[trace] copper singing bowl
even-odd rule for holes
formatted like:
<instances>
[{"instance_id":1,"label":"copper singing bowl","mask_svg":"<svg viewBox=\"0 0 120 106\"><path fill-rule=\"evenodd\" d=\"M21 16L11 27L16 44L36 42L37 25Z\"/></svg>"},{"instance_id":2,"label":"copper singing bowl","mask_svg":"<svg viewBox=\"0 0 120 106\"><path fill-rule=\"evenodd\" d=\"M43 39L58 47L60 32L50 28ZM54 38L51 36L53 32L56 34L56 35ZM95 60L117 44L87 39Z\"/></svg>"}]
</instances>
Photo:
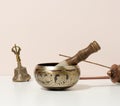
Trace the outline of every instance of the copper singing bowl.
<instances>
[{"instance_id":1,"label":"copper singing bowl","mask_svg":"<svg viewBox=\"0 0 120 106\"><path fill-rule=\"evenodd\" d=\"M71 66L57 66L55 65L59 63L44 63L42 64L38 64L35 69L34 76L35 74L35 78L38 83L39 84L44 87L48 89L56 90L60 90L65 89L71 87L75 84L76 84L79 79L80 74L80 70L78 66L77 65Z\"/></svg>"}]
</instances>

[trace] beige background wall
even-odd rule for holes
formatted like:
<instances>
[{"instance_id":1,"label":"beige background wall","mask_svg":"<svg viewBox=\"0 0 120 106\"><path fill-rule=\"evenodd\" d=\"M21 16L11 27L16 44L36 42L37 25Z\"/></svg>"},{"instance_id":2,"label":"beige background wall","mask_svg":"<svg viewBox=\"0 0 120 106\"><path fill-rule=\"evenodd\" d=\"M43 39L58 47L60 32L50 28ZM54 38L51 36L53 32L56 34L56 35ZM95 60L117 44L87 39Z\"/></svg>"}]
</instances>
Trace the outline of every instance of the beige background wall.
<instances>
[{"instance_id":1,"label":"beige background wall","mask_svg":"<svg viewBox=\"0 0 120 106\"><path fill-rule=\"evenodd\" d=\"M66 59L57 55L61 53L72 56L79 50L85 47L94 40L98 41L102 49L98 53L91 55L88 59L96 62L104 64L110 66L114 63L120 64L120 0L1 0L0 3L0 75L13 75L13 71L16 66L16 62L14 54L11 52L11 48L15 43L19 45L22 49L21 54L22 64L27 67L29 73L32 75L36 64L46 62L52 62L61 61ZM82 71L82 76L105 75L108 69L103 68L92 65L83 62L79 64Z\"/></svg>"}]
</instances>

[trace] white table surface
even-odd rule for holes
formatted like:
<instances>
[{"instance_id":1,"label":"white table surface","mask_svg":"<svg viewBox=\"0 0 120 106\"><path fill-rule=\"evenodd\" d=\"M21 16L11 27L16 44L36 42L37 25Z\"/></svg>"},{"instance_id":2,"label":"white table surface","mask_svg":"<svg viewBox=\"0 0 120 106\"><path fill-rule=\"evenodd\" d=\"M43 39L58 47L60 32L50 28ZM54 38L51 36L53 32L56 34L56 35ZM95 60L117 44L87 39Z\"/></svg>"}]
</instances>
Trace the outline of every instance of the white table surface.
<instances>
[{"instance_id":1,"label":"white table surface","mask_svg":"<svg viewBox=\"0 0 120 106\"><path fill-rule=\"evenodd\" d=\"M20 83L12 82L12 77L5 76L1 76L0 79L0 106L115 106L120 105L120 85L118 84L113 84L109 79L103 80L81 80L73 87L65 91L50 91L43 88L39 85L37 83L34 78L34 77L28 82L24 82Z\"/></svg>"}]
</instances>

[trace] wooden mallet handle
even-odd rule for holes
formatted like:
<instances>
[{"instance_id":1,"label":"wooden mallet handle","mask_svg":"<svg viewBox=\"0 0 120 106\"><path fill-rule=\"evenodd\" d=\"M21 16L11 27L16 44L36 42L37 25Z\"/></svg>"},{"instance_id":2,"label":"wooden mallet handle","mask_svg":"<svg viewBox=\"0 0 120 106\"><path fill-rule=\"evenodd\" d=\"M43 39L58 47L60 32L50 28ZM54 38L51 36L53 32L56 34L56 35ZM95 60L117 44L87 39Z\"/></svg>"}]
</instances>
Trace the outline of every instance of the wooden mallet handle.
<instances>
[{"instance_id":1,"label":"wooden mallet handle","mask_svg":"<svg viewBox=\"0 0 120 106\"><path fill-rule=\"evenodd\" d=\"M80 77L80 80L86 80L99 79L109 79L109 77L107 76L99 76L95 77ZM97 63L89 61L84 60L84 62L85 62L99 66L104 67L110 69L110 67ZM70 56L62 55L64 54L59 54L59 56L61 56L65 57L70 58Z\"/></svg>"}]
</instances>

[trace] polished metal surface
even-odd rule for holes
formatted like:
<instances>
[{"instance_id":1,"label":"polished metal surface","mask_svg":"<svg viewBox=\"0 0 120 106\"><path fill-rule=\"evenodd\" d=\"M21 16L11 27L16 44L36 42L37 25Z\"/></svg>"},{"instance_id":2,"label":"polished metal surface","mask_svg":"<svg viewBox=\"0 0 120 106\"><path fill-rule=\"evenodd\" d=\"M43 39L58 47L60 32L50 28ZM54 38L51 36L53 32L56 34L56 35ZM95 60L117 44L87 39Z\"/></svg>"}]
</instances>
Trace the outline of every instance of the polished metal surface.
<instances>
[{"instance_id":1,"label":"polished metal surface","mask_svg":"<svg viewBox=\"0 0 120 106\"><path fill-rule=\"evenodd\" d=\"M38 83L39 84L44 87L48 89L57 90L61 90L71 87L75 84L76 84L79 79L80 75L80 70L78 66L77 65L71 66L56 66L57 63L45 63L43 64L38 64L35 69L34 76L35 74L35 78Z\"/></svg>"}]
</instances>

